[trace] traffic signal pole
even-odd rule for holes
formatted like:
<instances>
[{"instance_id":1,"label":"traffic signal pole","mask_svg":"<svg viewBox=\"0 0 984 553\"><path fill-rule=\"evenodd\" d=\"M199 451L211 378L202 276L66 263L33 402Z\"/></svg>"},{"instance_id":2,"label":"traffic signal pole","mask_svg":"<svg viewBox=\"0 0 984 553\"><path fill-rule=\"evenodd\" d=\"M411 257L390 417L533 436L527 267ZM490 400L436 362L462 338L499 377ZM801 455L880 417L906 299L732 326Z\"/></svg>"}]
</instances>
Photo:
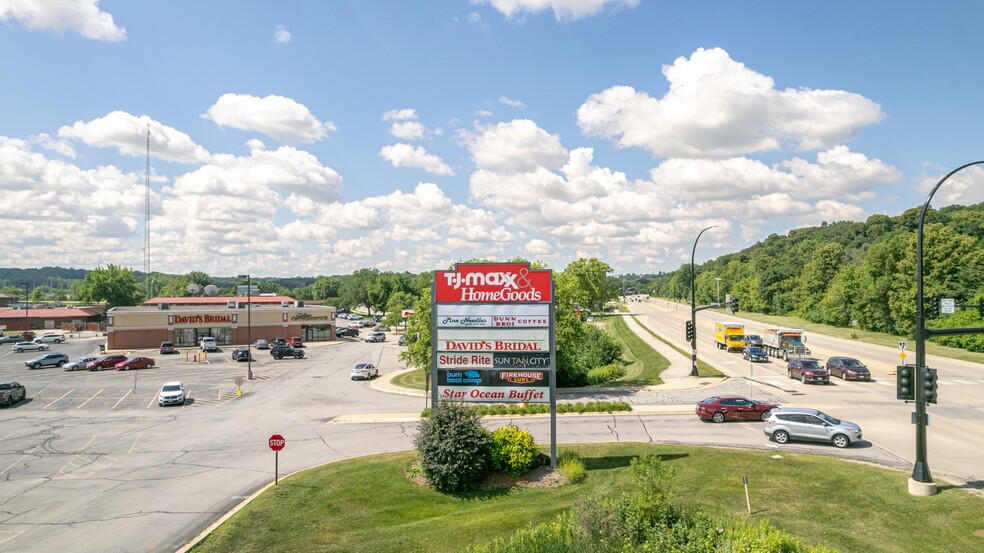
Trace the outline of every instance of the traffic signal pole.
<instances>
[{"instance_id":1,"label":"traffic signal pole","mask_svg":"<svg viewBox=\"0 0 984 553\"><path fill-rule=\"evenodd\" d=\"M697 308L695 301L695 268L694 261L697 244L702 234L709 230L717 226L711 226L704 229L698 234L693 247L691 261L691 317L692 333L691 337L692 361L691 377L698 377L697 344L696 317Z\"/></svg>"}]
</instances>

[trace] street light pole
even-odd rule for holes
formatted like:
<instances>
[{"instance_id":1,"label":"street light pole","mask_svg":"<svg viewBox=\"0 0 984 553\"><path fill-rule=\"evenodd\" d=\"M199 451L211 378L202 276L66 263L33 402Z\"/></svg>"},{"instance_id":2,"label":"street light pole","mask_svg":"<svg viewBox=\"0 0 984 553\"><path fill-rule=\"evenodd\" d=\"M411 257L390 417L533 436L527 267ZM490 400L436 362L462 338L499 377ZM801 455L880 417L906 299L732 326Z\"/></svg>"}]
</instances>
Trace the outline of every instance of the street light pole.
<instances>
[{"instance_id":1,"label":"street light pole","mask_svg":"<svg viewBox=\"0 0 984 553\"><path fill-rule=\"evenodd\" d=\"M31 323L29 317L29 306L30 302L29 298L30 294L29 289L29 283L24 282L20 284L25 288L25 317L28 328L27 330L31 330Z\"/></svg>"},{"instance_id":2,"label":"street light pole","mask_svg":"<svg viewBox=\"0 0 984 553\"><path fill-rule=\"evenodd\" d=\"M691 339L692 355L692 364L691 377L698 377L697 346L696 308L695 295L695 269L694 260L697 243L704 232L717 226L711 226L704 229L700 232L695 240L692 252L691 263L691 323L693 330Z\"/></svg>"},{"instance_id":3,"label":"street light pole","mask_svg":"<svg viewBox=\"0 0 984 553\"><path fill-rule=\"evenodd\" d=\"M917 392L915 396L916 409L914 420L916 427L916 459L909 485L910 495L935 495L938 487L932 478L928 464L927 445L927 433L928 417L926 411L926 402L922 394L924 387L924 375L921 369L926 366L925 341L927 337L924 312L923 275L923 230L925 216L934 195L944 182L957 172L974 165L984 164L984 161L976 161L960 166L946 175L937 183L928 196L920 213L917 230L916 273L916 300L915 331L916 345L915 388Z\"/></svg>"},{"instance_id":4,"label":"street light pole","mask_svg":"<svg viewBox=\"0 0 984 553\"><path fill-rule=\"evenodd\" d=\"M720 284L721 278L719 277L715 277L716 284L717 288L717 303L720 307Z\"/></svg>"},{"instance_id":5,"label":"street light pole","mask_svg":"<svg viewBox=\"0 0 984 553\"><path fill-rule=\"evenodd\" d=\"M247 274L248 275L239 275L239 278L247 278L247 362L247 380L253 380L253 374L251 368L252 357L251 356L251 279L251 275Z\"/></svg>"}]
</instances>

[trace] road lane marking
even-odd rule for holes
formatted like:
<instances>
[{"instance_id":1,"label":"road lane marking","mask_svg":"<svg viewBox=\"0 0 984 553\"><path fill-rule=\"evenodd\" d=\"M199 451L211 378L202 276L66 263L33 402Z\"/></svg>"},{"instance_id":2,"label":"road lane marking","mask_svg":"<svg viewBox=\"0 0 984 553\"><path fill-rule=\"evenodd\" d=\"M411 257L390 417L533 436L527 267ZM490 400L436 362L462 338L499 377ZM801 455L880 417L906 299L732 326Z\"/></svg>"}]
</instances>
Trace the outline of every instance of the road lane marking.
<instances>
[{"instance_id":1,"label":"road lane marking","mask_svg":"<svg viewBox=\"0 0 984 553\"><path fill-rule=\"evenodd\" d=\"M91 397L77 407L77 409L80 409L90 401L100 394L104 389L101 389L98 391Z\"/></svg>"},{"instance_id":2,"label":"road lane marking","mask_svg":"<svg viewBox=\"0 0 984 553\"><path fill-rule=\"evenodd\" d=\"M159 396L152 396L150 401L146 407L144 408L150 408L158 397Z\"/></svg>"},{"instance_id":3,"label":"road lane marking","mask_svg":"<svg viewBox=\"0 0 984 553\"><path fill-rule=\"evenodd\" d=\"M85 465L77 465L73 462L77 459L80 459L85 450L91 445L98 433L90 439L88 443L84 446L68 461L60 468L56 474L56 476L64 473L66 467L71 466L74 468L78 468Z\"/></svg>"},{"instance_id":4,"label":"road lane marking","mask_svg":"<svg viewBox=\"0 0 984 553\"><path fill-rule=\"evenodd\" d=\"M122 397L120 399L111 409L115 409L131 392L133 390L128 390L126 394Z\"/></svg>"},{"instance_id":5,"label":"road lane marking","mask_svg":"<svg viewBox=\"0 0 984 553\"><path fill-rule=\"evenodd\" d=\"M0 530L0 536L6 534L10 534L9 536L4 538L0 539L0 544L3 544L11 540L16 538L22 534L26 533L26 530L20 530L16 531L10 530Z\"/></svg>"},{"instance_id":6,"label":"road lane marking","mask_svg":"<svg viewBox=\"0 0 984 553\"><path fill-rule=\"evenodd\" d=\"M43 407L42 408L43 410L48 408L50 406L64 398L74 391L74 389L70 390L60 397L51 402Z\"/></svg>"},{"instance_id":7,"label":"road lane marking","mask_svg":"<svg viewBox=\"0 0 984 553\"><path fill-rule=\"evenodd\" d=\"M32 451L24 455L16 461L7 467L2 471L0 471L0 477L4 474L9 470L18 464L24 459L32 455L37 451L40 446L36 446Z\"/></svg>"}]
</instances>

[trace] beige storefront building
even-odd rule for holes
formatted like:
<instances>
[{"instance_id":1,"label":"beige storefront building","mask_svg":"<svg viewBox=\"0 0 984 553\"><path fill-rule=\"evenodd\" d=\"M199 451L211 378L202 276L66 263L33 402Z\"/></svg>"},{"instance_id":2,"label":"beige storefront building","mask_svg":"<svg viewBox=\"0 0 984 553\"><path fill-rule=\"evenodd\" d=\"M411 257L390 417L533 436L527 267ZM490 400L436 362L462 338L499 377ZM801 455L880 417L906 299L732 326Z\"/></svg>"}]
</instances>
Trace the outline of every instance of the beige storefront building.
<instances>
[{"instance_id":1,"label":"beige storefront building","mask_svg":"<svg viewBox=\"0 0 984 553\"><path fill-rule=\"evenodd\" d=\"M106 349L111 350L156 348L164 341L170 341L177 347L196 347L200 339L207 336L214 337L219 345L244 345L251 341L299 336L306 342L330 341L335 339L335 307L308 305L294 301L283 301L278 304L270 302L256 302L248 305L244 297L232 298L215 298L213 302L187 305L175 305L169 302L133 307L116 307L107 312L108 324Z\"/></svg>"}]
</instances>

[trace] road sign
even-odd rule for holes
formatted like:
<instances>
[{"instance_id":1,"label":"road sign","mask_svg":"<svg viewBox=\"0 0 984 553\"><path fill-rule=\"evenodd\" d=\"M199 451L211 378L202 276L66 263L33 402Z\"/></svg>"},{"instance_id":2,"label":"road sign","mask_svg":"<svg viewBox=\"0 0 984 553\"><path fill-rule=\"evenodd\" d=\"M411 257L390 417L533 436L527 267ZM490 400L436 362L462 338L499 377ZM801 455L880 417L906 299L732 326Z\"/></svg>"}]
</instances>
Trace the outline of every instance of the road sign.
<instances>
[{"instance_id":1,"label":"road sign","mask_svg":"<svg viewBox=\"0 0 984 553\"><path fill-rule=\"evenodd\" d=\"M269 439L269 447L274 451L278 452L284 448L285 444L285 440L282 436L278 434L273 434Z\"/></svg>"},{"instance_id":2,"label":"road sign","mask_svg":"<svg viewBox=\"0 0 984 553\"><path fill-rule=\"evenodd\" d=\"M904 341L899 341L899 349L903 351L905 350L906 346L906 342Z\"/></svg>"},{"instance_id":3,"label":"road sign","mask_svg":"<svg viewBox=\"0 0 984 553\"><path fill-rule=\"evenodd\" d=\"M903 350L899 355L900 359L904 360L906 358L906 354Z\"/></svg>"},{"instance_id":4,"label":"road sign","mask_svg":"<svg viewBox=\"0 0 984 553\"><path fill-rule=\"evenodd\" d=\"M951 298L940 298L940 312L944 314L954 314L956 306L955 299Z\"/></svg>"}]
</instances>

